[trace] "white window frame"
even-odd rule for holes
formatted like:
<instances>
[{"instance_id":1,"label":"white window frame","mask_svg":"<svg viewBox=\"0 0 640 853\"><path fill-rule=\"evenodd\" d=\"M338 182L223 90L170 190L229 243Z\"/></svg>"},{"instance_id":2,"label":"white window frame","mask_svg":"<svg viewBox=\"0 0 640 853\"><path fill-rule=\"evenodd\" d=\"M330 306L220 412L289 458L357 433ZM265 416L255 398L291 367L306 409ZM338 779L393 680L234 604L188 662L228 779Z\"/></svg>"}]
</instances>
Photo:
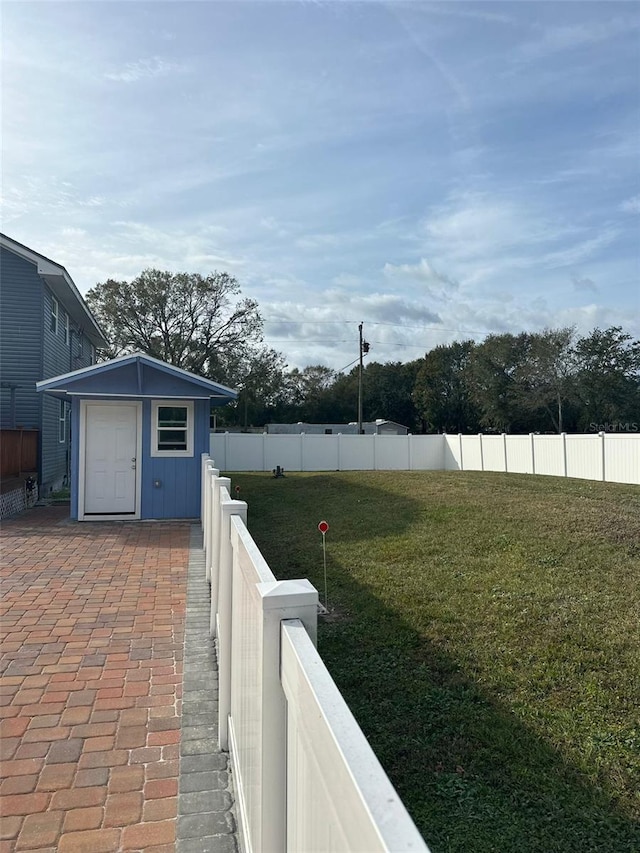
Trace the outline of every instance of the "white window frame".
<instances>
[{"instance_id":1,"label":"white window frame","mask_svg":"<svg viewBox=\"0 0 640 853\"><path fill-rule=\"evenodd\" d=\"M151 431L150 454L153 457L160 457L164 458L177 457L193 457L194 453L194 402L187 400L152 400L151 407ZM158 434L159 430L158 423L159 408L164 407L184 407L187 411L186 440L186 450L163 450L158 448Z\"/></svg>"},{"instance_id":2,"label":"white window frame","mask_svg":"<svg viewBox=\"0 0 640 853\"><path fill-rule=\"evenodd\" d=\"M63 329L63 336L65 344L70 344L70 320L69 315L70 314L66 313L65 318L65 323Z\"/></svg>"},{"instance_id":3,"label":"white window frame","mask_svg":"<svg viewBox=\"0 0 640 853\"><path fill-rule=\"evenodd\" d=\"M59 304L57 299L52 295L50 331L55 335L57 335L59 327Z\"/></svg>"}]
</instances>

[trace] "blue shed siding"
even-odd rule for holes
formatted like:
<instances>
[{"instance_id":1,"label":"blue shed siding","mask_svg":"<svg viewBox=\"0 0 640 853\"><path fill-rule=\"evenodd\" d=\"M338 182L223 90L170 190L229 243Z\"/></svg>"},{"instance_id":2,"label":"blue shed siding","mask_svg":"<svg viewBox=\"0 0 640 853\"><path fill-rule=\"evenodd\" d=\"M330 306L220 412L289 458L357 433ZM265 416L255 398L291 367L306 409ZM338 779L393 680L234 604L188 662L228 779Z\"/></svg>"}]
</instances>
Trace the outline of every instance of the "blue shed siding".
<instances>
[{"instance_id":1,"label":"blue shed siding","mask_svg":"<svg viewBox=\"0 0 640 853\"><path fill-rule=\"evenodd\" d=\"M151 457L151 400L143 400L142 427L141 495L141 519L198 518L200 514L201 488L201 454L209 451L209 422L210 400L194 400L194 457L177 457L173 458ZM80 398L75 398L72 403L71 428L73 439L71 465L71 517L77 519L79 514L78 493L78 482L81 475L79 461ZM154 486L154 481L160 481L160 487Z\"/></svg>"},{"instance_id":2,"label":"blue shed siding","mask_svg":"<svg viewBox=\"0 0 640 853\"><path fill-rule=\"evenodd\" d=\"M173 458L151 457L150 453L151 439L151 401L145 400L143 406L143 432L142 441L143 455L141 509L141 518L197 518L200 514L200 501L201 453L208 452L209 430L209 414L210 404L208 400L195 400L194 407L194 457L179 457ZM155 486L154 481L159 481L160 486Z\"/></svg>"},{"instance_id":3,"label":"blue shed siding","mask_svg":"<svg viewBox=\"0 0 640 853\"><path fill-rule=\"evenodd\" d=\"M2 383L15 384L15 423L11 423L11 389L2 387L0 402L0 422L3 429L18 426L40 429L40 398L35 389L35 382L41 379L42 351L42 319L43 283L34 265L2 247L0 253L0 363Z\"/></svg>"}]
</instances>

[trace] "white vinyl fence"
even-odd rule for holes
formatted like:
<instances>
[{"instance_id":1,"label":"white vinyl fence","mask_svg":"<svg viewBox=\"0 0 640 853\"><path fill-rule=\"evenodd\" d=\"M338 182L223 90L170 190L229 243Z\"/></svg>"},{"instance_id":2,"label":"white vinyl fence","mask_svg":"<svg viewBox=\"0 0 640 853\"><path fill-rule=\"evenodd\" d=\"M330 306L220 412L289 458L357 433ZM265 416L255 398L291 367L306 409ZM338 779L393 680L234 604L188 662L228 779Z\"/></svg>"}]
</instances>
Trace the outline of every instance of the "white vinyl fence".
<instances>
[{"instance_id":1,"label":"white vinyl fence","mask_svg":"<svg viewBox=\"0 0 640 853\"><path fill-rule=\"evenodd\" d=\"M211 632L218 644L219 688L218 734L221 748L231 753L242 846L247 853L359 853L429 851L348 708L315 649L318 593L308 580L277 581L246 528L247 504L231 497L231 483L205 454L202 459L202 519L206 574L211 583Z\"/></svg>"},{"instance_id":2,"label":"white vinyl fence","mask_svg":"<svg viewBox=\"0 0 640 853\"><path fill-rule=\"evenodd\" d=\"M368 435L286 435L227 433L212 433L209 451L223 471L270 471L279 466L286 471L385 470L468 470L539 474L623 483L640 484L640 434L614 434L602 432L582 435L565 434L557 435L418 435L396 436Z\"/></svg>"}]
</instances>

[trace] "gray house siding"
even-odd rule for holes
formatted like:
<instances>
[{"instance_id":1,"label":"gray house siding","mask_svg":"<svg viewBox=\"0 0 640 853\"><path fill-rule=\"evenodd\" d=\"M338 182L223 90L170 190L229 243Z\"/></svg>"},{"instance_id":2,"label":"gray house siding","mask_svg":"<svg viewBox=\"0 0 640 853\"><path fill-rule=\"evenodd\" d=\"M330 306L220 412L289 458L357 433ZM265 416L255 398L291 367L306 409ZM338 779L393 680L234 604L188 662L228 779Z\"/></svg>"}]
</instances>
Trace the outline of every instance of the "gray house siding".
<instances>
[{"instance_id":1,"label":"gray house siding","mask_svg":"<svg viewBox=\"0 0 640 853\"><path fill-rule=\"evenodd\" d=\"M67 313L64 303L58 302L58 323L55 332L51 327L51 315L54 296L48 287L44 284L44 299L42 304L43 324L43 347L42 380L91 365L91 342L73 322L69 321L69 341L65 341ZM37 394L34 386L34 395L38 396L41 407L41 453L42 467L40 478L43 493L60 486L69 473L70 459L69 436L69 414L66 415L64 431L65 441L60 443L60 402L46 395Z\"/></svg>"},{"instance_id":2,"label":"gray house siding","mask_svg":"<svg viewBox=\"0 0 640 853\"><path fill-rule=\"evenodd\" d=\"M43 494L59 486L68 473L69 459L69 417L65 425L65 442L60 442L60 402L36 392L35 382L91 365L93 352L90 340L73 321L69 320L69 340L65 339L67 324L67 306L58 298L58 323L55 332L51 329L51 317L54 295L38 273L36 264L1 246L0 265L0 363L1 369L0 424L3 428L22 427L40 429L39 464L38 478Z\"/></svg>"},{"instance_id":3,"label":"gray house siding","mask_svg":"<svg viewBox=\"0 0 640 853\"><path fill-rule=\"evenodd\" d=\"M1 399L0 406L0 425L4 428L39 428L41 399L35 390L35 382L41 379L43 328L42 306L44 285L36 270L36 266L2 247L0 251L0 287L1 293L0 330ZM7 385L14 385L15 409L15 423L12 423L11 390Z\"/></svg>"}]
</instances>

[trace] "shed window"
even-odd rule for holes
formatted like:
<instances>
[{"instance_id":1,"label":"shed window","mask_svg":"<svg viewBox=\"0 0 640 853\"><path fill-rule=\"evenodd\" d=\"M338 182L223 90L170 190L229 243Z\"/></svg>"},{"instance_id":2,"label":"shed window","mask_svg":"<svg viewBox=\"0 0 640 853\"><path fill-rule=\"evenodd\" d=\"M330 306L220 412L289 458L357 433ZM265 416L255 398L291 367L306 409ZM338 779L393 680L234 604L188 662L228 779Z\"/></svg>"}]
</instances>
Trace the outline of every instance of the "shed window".
<instances>
[{"instance_id":1,"label":"shed window","mask_svg":"<svg viewBox=\"0 0 640 853\"><path fill-rule=\"evenodd\" d=\"M58 330L59 320L59 304L56 298L52 296L51 308L50 329L53 334L57 334Z\"/></svg>"},{"instance_id":2,"label":"shed window","mask_svg":"<svg viewBox=\"0 0 640 853\"><path fill-rule=\"evenodd\" d=\"M153 401L152 406L152 431L151 456L193 456L193 402Z\"/></svg>"}]
</instances>

